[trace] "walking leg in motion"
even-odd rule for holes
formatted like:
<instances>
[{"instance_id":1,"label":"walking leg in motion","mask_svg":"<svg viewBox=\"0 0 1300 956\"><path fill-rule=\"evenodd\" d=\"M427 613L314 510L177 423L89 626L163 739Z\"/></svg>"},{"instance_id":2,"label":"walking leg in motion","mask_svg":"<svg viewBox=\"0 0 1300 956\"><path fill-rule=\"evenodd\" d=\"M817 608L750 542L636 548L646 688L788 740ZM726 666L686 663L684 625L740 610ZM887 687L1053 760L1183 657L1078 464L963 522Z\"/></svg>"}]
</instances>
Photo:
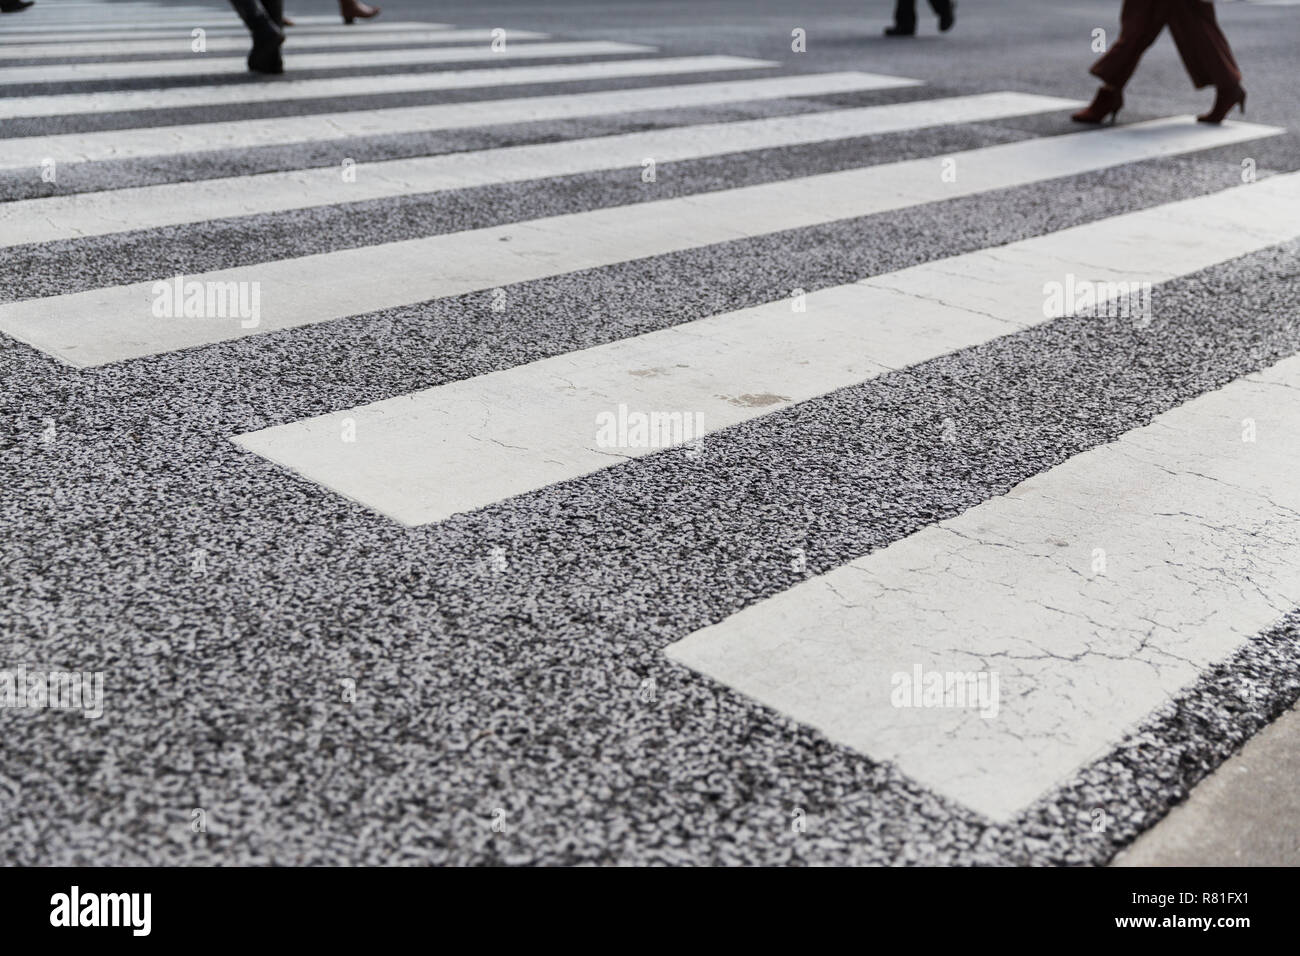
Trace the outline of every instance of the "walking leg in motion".
<instances>
[{"instance_id":1,"label":"walking leg in motion","mask_svg":"<svg viewBox=\"0 0 1300 956\"><path fill-rule=\"evenodd\" d=\"M1216 100L1211 110L1197 117L1200 122L1219 124L1234 106L1239 106L1244 114L1246 92L1241 83L1242 76L1227 39L1218 24L1213 4L1202 0L1187 0L1176 9L1169 22L1170 30L1183 62L1196 88L1212 85L1216 87Z\"/></svg>"},{"instance_id":2,"label":"walking leg in motion","mask_svg":"<svg viewBox=\"0 0 1300 956\"><path fill-rule=\"evenodd\" d=\"M1122 90L1133 74L1143 53L1152 45L1170 17L1170 8L1177 0L1126 0L1122 5L1120 36L1105 54L1093 65L1090 72L1102 80L1103 84L1088 107L1073 114L1072 119L1077 122L1100 125L1108 116L1115 119L1123 105Z\"/></svg>"},{"instance_id":3,"label":"walking leg in motion","mask_svg":"<svg viewBox=\"0 0 1300 956\"><path fill-rule=\"evenodd\" d=\"M370 6L358 0L339 0L340 11L346 24L352 24L356 18L367 19L376 16L381 12L379 7Z\"/></svg>"},{"instance_id":4,"label":"walking leg in motion","mask_svg":"<svg viewBox=\"0 0 1300 956\"><path fill-rule=\"evenodd\" d=\"M240 16L252 35L253 46L248 57L248 68L252 71L269 74L283 73L283 64L280 51L284 36L280 21L283 14L283 0L230 0L232 6Z\"/></svg>"},{"instance_id":5,"label":"walking leg in motion","mask_svg":"<svg viewBox=\"0 0 1300 956\"><path fill-rule=\"evenodd\" d=\"M895 8L894 24L883 31L886 36L911 36L915 34L916 24L916 5L915 0L897 0Z\"/></svg>"}]
</instances>

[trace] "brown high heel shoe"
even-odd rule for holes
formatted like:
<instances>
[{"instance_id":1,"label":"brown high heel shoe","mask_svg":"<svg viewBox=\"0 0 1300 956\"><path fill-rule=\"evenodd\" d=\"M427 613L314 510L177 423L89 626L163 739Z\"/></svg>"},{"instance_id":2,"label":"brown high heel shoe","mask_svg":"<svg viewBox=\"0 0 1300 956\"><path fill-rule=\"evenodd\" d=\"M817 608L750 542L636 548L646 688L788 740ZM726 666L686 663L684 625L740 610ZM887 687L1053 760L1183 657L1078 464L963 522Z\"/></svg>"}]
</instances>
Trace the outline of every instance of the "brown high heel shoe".
<instances>
[{"instance_id":1,"label":"brown high heel shoe","mask_svg":"<svg viewBox=\"0 0 1300 956\"><path fill-rule=\"evenodd\" d=\"M340 0L340 11L346 24L351 25L356 18L366 19L376 17L381 11L379 7L373 7L357 0Z\"/></svg>"},{"instance_id":2,"label":"brown high heel shoe","mask_svg":"<svg viewBox=\"0 0 1300 956\"><path fill-rule=\"evenodd\" d=\"M1246 90L1239 85L1230 89L1216 88L1216 98L1213 108L1208 112L1197 116L1199 122L1211 124L1220 124L1234 106L1239 106L1243 115L1245 111Z\"/></svg>"},{"instance_id":3,"label":"brown high heel shoe","mask_svg":"<svg viewBox=\"0 0 1300 956\"><path fill-rule=\"evenodd\" d=\"M1117 118L1117 114L1123 106L1123 98L1121 90L1103 85L1097 92L1091 104L1084 109L1072 114L1071 119L1076 122L1097 125L1101 124L1109 116L1112 120L1112 124Z\"/></svg>"}]
</instances>

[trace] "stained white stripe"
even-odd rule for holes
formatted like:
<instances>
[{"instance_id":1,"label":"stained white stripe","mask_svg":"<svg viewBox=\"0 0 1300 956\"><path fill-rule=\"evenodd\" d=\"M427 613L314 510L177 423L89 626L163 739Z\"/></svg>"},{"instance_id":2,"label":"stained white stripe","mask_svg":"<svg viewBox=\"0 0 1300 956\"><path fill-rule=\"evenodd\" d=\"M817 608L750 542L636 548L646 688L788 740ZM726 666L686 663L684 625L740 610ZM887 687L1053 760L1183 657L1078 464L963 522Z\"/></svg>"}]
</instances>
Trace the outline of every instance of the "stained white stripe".
<instances>
[{"instance_id":1,"label":"stained white stripe","mask_svg":"<svg viewBox=\"0 0 1300 956\"><path fill-rule=\"evenodd\" d=\"M239 444L408 526L433 522L659 449L601 444L597 416L618 411L697 415L704 432L716 431L807 399L1047 321L1068 311L1044 307L1044 283L1074 271L1082 282L1162 282L1300 235L1300 174L1291 174L1232 191L1133 213L990 249L934 262L807 295L805 312L795 313L789 299L705 319L380 402L239 436ZM342 422L355 422L356 443L340 443Z\"/></svg>"},{"instance_id":2,"label":"stained white stripe","mask_svg":"<svg viewBox=\"0 0 1300 956\"><path fill-rule=\"evenodd\" d=\"M830 739L897 766L920 782L998 821L1007 821L1091 760L1104 756L1137 723L1203 672L1300 604L1300 358L1292 358L1158 416L1150 425L1077 456L997 498L758 604L670 646L668 656L824 732ZM919 672L998 674L998 708L993 718L968 708L921 706L894 674L914 675ZM1244 442L1243 423L1253 423L1258 438Z\"/></svg>"},{"instance_id":3,"label":"stained white stripe","mask_svg":"<svg viewBox=\"0 0 1300 956\"><path fill-rule=\"evenodd\" d=\"M160 321L152 316L155 283L147 282L0 305L0 329L75 366L89 366L303 325L759 235L816 225L1130 162L1278 134L1280 129L1237 123L1207 128L1187 116L1150 123L1003 145L937 157L574 214L229 269L194 277L207 283L257 282L261 291L260 325L247 330L234 320ZM959 172L955 182L944 181L949 160Z\"/></svg>"},{"instance_id":4,"label":"stained white stripe","mask_svg":"<svg viewBox=\"0 0 1300 956\"><path fill-rule=\"evenodd\" d=\"M620 78L668 76L715 71L737 71L777 66L776 62L729 56L700 56L694 57L637 59L585 63L474 69L407 74L382 74L319 79L285 79L273 83L229 84L152 90L124 91L0 98L0 118L29 117L234 104L373 95L579 81L592 79L611 80Z\"/></svg>"},{"instance_id":5,"label":"stained white stripe","mask_svg":"<svg viewBox=\"0 0 1300 956\"><path fill-rule=\"evenodd\" d=\"M204 53L191 53L192 38L186 33L162 39L101 41L45 46L0 47L0 60L39 59L127 55L154 55L185 54L196 59L213 57L221 53L247 55L250 44L249 36L206 36ZM318 35L290 35L282 50L285 57L291 56L299 50L344 47L420 46L426 49L473 43L490 44L490 31L481 29L460 30L410 30L397 33L375 33L370 31L344 30ZM524 40L546 39L548 34L516 31L511 39Z\"/></svg>"},{"instance_id":6,"label":"stained white stripe","mask_svg":"<svg viewBox=\"0 0 1300 956\"><path fill-rule=\"evenodd\" d=\"M178 25L167 28L128 30L115 30L116 22L108 21L103 28L78 32L62 30L44 34L33 34L10 36L8 32L0 36L0 59L8 55L7 49L14 46L38 46L57 52L59 44L102 41L124 41L170 39L189 41L191 27ZM364 33L382 33L418 30L422 31L447 30L451 25L444 23L409 21L384 21L365 25ZM356 36L359 31L340 22L327 26L294 26L288 30L290 37L329 35L345 35ZM207 36L248 36L248 31L242 23L237 20L220 26L204 27Z\"/></svg>"},{"instance_id":7,"label":"stained white stripe","mask_svg":"<svg viewBox=\"0 0 1300 956\"><path fill-rule=\"evenodd\" d=\"M646 156L660 164L707 156L902 131L943 124L982 121L1078 106L1077 101L1007 92L746 121L696 125L655 131L365 164L354 168L355 182L343 182L339 166L88 193L0 204L0 247L197 222L213 219L560 176L619 167L638 169Z\"/></svg>"},{"instance_id":8,"label":"stained white stripe","mask_svg":"<svg viewBox=\"0 0 1300 956\"><path fill-rule=\"evenodd\" d=\"M385 135L637 112L645 110L682 108L742 101L816 95L914 85L918 81L863 73L827 73L710 83L482 101L136 129L17 138L0 141L0 169L36 166L48 158L64 163L169 155L208 150L242 148L319 141L326 137L337 138Z\"/></svg>"},{"instance_id":9,"label":"stained white stripe","mask_svg":"<svg viewBox=\"0 0 1300 956\"><path fill-rule=\"evenodd\" d=\"M327 53L294 53L290 48L285 51L286 69L307 70L487 61L553 57L641 54L653 52L655 48L642 45L603 41L548 42L509 44L503 52L494 52L485 41L483 46L445 49L381 50ZM0 67L0 83L30 85L63 82L157 78L180 78L209 75L247 73L246 56L196 56L192 59L183 59Z\"/></svg>"}]
</instances>

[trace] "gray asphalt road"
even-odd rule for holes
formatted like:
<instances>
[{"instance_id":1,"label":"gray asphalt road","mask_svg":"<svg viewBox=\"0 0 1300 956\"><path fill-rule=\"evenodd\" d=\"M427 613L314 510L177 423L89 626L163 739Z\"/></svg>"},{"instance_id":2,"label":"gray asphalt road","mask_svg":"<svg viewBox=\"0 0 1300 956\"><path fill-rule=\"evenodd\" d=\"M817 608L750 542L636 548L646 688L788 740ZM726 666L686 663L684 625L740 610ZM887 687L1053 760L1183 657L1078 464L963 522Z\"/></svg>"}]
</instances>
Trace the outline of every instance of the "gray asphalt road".
<instances>
[{"instance_id":1,"label":"gray asphalt road","mask_svg":"<svg viewBox=\"0 0 1300 956\"><path fill-rule=\"evenodd\" d=\"M1096 864L1110 860L1300 695L1300 615L1290 613L1152 712L1141 725L1010 822L996 823L802 723L664 658L667 645L794 585L790 549L806 549L808 576L828 571L986 501L1193 398L1300 351L1295 240L1162 284L1160 313L1149 330L1119 319L1063 318L790 406L711 436L704 456L661 453L411 529L235 447L230 436L413 392L821 288L1219 191L1239 181L1242 146L1203 150L513 284L505 313L482 291L81 370L0 334L0 521L5 662L105 672L105 716L0 710L0 851L14 863L611 863ZM50 184L27 168L0 170L0 196L10 200L331 165L344 147L372 161L1004 90L1087 98L1090 30L1116 28L1116 3L962 2L953 33L885 41L885 4L740 2L396 3L383 16L650 44L663 56L725 54L781 60L783 73L864 70L925 80L911 88L402 134L70 165ZM20 301L862 167L1075 133L1062 112L698 158L662 166L653 192L617 169L13 247L0 258L0 290ZM1220 5L1250 91L1248 120L1289 130L1248 146L1262 178L1300 169L1300 103L1293 74L1300 8ZM315 113L326 104L281 102L0 120L3 139ZM1193 91L1165 37L1129 89L1125 124L1204 109L1211 94ZM640 79L375 95L327 103L328 110L357 110L649 86ZM8 85L5 98L158 86L142 80ZM299 73L298 78L410 72L383 66ZM962 422L957 442L933 440L946 418ZM807 29L807 53L790 52L791 29Z\"/></svg>"}]
</instances>

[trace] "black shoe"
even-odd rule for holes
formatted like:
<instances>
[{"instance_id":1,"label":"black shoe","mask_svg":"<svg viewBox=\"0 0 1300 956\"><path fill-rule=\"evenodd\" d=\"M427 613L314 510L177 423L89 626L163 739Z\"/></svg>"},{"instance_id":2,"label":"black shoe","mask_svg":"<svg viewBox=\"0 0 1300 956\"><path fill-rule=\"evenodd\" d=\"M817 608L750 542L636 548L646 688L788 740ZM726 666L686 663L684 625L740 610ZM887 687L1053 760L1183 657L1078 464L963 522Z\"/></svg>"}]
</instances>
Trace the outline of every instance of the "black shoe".
<instances>
[{"instance_id":1,"label":"black shoe","mask_svg":"<svg viewBox=\"0 0 1300 956\"><path fill-rule=\"evenodd\" d=\"M283 31L277 26L264 26L254 31L254 43L247 61L249 70L265 74L282 74L284 70L280 49L284 41Z\"/></svg>"},{"instance_id":2,"label":"black shoe","mask_svg":"<svg viewBox=\"0 0 1300 956\"><path fill-rule=\"evenodd\" d=\"M915 33L915 26L906 28L896 25L885 28L884 35L889 36L913 36Z\"/></svg>"},{"instance_id":3,"label":"black shoe","mask_svg":"<svg viewBox=\"0 0 1300 956\"><path fill-rule=\"evenodd\" d=\"M955 0L945 0L939 4L939 31L946 32L951 29L955 22L955 10L956 4Z\"/></svg>"},{"instance_id":4,"label":"black shoe","mask_svg":"<svg viewBox=\"0 0 1300 956\"><path fill-rule=\"evenodd\" d=\"M34 5L35 0L3 0L0 3L0 13L10 13L22 11Z\"/></svg>"},{"instance_id":5,"label":"black shoe","mask_svg":"<svg viewBox=\"0 0 1300 956\"><path fill-rule=\"evenodd\" d=\"M284 72L283 62L278 44L255 45L249 55L247 62L249 70L265 74L280 74Z\"/></svg>"}]
</instances>

